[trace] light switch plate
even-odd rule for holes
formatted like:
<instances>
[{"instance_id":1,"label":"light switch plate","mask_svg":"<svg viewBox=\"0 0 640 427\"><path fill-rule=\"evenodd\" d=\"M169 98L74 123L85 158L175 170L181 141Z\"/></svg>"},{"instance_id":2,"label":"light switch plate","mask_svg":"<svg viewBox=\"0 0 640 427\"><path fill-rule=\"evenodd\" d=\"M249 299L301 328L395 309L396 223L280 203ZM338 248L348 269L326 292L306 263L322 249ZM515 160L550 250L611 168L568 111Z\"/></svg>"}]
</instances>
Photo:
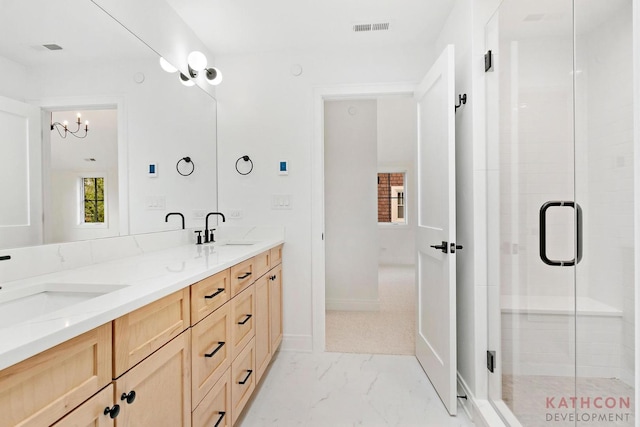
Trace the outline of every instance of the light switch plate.
<instances>
[{"instance_id":1,"label":"light switch plate","mask_svg":"<svg viewBox=\"0 0 640 427\"><path fill-rule=\"evenodd\" d=\"M271 209L276 210L288 210L292 209L291 195L272 195Z\"/></svg>"}]
</instances>

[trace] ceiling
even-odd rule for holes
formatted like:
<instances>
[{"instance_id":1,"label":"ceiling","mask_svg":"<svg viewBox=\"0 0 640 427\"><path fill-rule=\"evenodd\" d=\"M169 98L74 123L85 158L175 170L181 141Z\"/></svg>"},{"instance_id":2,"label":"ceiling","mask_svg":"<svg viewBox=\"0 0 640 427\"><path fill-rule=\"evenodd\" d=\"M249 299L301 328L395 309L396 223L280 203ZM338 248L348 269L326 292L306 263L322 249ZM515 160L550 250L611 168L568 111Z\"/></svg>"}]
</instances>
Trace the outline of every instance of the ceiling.
<instances>
[{"instance_id":1,"label":"ceiling","mask_svg":"<svg viewBox=\"0 0 640 427\"><path fill-rule=\"evenodd\" d=\"M166 0L176 11L213 53L219 55L277 51L302 52L413 45L429 45L434 41L454 4L453 0L231 0ZM353 25L364 23L381 23L390 22L389 30L383 31L353 32Z\"/></svg>"}]
</instances>

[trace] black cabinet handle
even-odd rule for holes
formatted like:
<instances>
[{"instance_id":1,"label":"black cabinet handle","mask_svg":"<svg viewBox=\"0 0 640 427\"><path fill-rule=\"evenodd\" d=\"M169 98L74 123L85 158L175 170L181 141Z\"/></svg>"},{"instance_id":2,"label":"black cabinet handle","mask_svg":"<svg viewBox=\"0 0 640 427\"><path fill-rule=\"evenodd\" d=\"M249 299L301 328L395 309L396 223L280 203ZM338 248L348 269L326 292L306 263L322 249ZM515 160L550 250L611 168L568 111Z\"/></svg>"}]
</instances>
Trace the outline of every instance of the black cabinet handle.
<instances>
[{"instance_id":1,"label":"black cabinet handle","mask_svg":"<svg viewBox=\"0 0 640 427\"><path fill-rule=\"evenodd\" d=\"M439 245L431 245L430 247L435 249L440 250L444 253L448 253L448 242L444 241L441 241L443 242Z\"/></svg>"},{"instance_id":2,"label":"black cabinet handle","mask_svg":"<svg viewBox=\"0 0 640 427\"><path fill-rule=\"evenodd\" d=\"M210 353L206 353L204 356L209 358L214 356L225 344L225 342L218 342L218 346Z\"/></svg>"},{"instance_id":3,"label":"black cabinet handle","mask_svg":"<svg viewBox=\"0 0 640 427\"><path fill-rule=\"evenodd\" d=\"M238 382L238 384L243 385L247 382L253 371L254 370L247 370L247 375L244 380Z\"/></svg>"},{"instance_id":4,"label":"black cabinet handle","mask_svg":"<svg viewBox=\"0 0 640 427\"><path fill-rule=\"evenodd\" d=\"M209 299L213 298L218 295L225 291L225 288L217 288L217 291L210 295L206 295L205 298L205 299Z\"/></svg>"},{"instance_id":5,"label":"black cabinet handle","mask_svg":"<svg viewBox=\"0 0 640 427\"><path fill-rule=\"evenodd\" d=\"M572 201L550 201L543 204L540 209L539 223L540 225L540 245L539 249L540 257L545 264L552 266L574 266L582 260L582 210L579 204ZM558 260L552 260L547 257L546 252L546 216L547 210L551 207L570 207L575 210L576 218L576 254L574 258L568 261Z\"/></svg>"},{"instance_id":6,"label":"black cabinet handle","mask_svg":"<svg viewBox=\"0 0 640 427\"><path fill-rule=\"evenodd\" d=\"M222 421L224 417L226 414L227 413L223 411L219 411L218 413L220 416L216 423L215 423L214 427L218 427Z\"/></svg>"},{"instance_id":7,"label":"black cabinet handle","mask_svg":"<svg viewBox=\"0 0 640 427\"><path fill-rule=\"evenodd\" d=\"M248 272L242 275L243 276L238 276L237 279L241 280L246 278L250 276L252 273L250 272Z\"/></svg>"},{"instance_id":8,"label":"black cabinet handle","mask_svg":"<svg viewBox=\"0 0 640 427\"><path fill-rule=\"evenodd\" d=\"M136 397L136 392L133 390L128 393L122 393L121 398L121 400L126 400L127 404L130 404L134 402Z\"/></svg>"},{"instance_id":9,"label":"black cabinet handle","mask_svg":"<svg viewBox=\"0 0 640 427\"><path fill-rule=\"evenodd\" d=\"M277 276L278 275L273 275L268 278L273 281L276 280Z\"/></svg>"},{"instance_id":10,"label":"black cabinet handle","mask_svg":"<svg viewBox=\"0 0 640 427\"><path fill-rule=\"evenodd\" d=\"M252 314L247 314L245 319L242 321L238 322L239 325L243 325L248 322L248 321L252 316Z\"/></svg>"},{"instance_id":11,"label":"black cabinet handle","mask_svg":"<svg viewBox=\"0 0 640 427\"><path fill-rule=\"evenodd\" d=\"M112 408L106 407L105 408L103 414L105 415L109 415L110 419L115 419L119 414L120 410L120 406L116 403Z\"/></svg>"}]
</instances>

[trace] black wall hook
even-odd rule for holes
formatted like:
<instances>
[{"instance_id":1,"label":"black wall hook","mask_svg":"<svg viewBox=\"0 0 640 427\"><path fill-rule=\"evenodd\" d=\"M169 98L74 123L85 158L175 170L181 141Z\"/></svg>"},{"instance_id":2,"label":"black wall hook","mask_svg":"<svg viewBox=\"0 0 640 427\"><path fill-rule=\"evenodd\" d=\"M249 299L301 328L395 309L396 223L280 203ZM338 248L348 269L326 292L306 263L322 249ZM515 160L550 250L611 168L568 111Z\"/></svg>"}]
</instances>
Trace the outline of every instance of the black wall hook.
<instances>
[{"instance_id":1,"label":"black wall hook","mask_svg":"<svg viewBox=\"0 0 640 427\"><path fill-rule=\"evenodd\" d=\"M460 94L459 97L458 103L459 104L455 105L455 111L467 102L467 94Z\"/></svg>"}]
</instances>

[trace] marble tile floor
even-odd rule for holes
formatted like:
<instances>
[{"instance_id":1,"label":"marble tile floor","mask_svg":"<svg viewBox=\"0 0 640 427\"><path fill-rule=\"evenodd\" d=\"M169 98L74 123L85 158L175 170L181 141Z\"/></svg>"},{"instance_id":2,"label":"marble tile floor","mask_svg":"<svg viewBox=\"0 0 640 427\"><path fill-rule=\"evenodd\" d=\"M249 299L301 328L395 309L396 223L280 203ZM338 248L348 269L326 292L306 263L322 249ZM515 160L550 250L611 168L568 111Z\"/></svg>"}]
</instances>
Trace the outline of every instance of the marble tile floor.
<instances>
[{"instance_id":1,"label":"marble tile floor","mask_svg":"<svg viewBox=\"0 0 640 427\"><path fill-rule=\"evenodd\" d=\"M456 418L449 415L414 356L337 353L317 353L279 352L273 360L254 397L249 403L237 425L243 427L277 426L330 427L364 426L377 427L389 426L410 427L467 427L473 425L460 405Z\"/></svg>"}]
</instances>

